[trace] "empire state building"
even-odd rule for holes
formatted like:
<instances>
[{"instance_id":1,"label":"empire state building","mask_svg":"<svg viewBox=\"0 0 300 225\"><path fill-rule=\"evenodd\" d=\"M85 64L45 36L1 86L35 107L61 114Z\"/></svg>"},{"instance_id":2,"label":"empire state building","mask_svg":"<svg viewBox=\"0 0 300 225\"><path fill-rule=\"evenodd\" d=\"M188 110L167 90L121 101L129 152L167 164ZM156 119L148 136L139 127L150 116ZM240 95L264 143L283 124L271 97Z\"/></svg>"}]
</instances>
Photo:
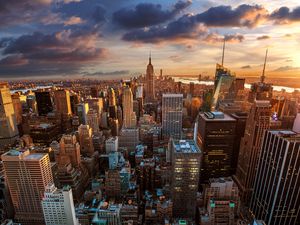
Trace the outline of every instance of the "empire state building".
<instances>
[{"instance_id":1,"label":"empire state building","mask_svg":"<svg viewBox=\"0 0 300 225\"><path fill-rule=\"evenodd\" d=\"M146 76L146 90L145 96L147 101L151 101L155 99L154 84L154 72L153 65L151 63L151 54L149 57L149 64L147 65Z\"/></svg>"}]
</instances>

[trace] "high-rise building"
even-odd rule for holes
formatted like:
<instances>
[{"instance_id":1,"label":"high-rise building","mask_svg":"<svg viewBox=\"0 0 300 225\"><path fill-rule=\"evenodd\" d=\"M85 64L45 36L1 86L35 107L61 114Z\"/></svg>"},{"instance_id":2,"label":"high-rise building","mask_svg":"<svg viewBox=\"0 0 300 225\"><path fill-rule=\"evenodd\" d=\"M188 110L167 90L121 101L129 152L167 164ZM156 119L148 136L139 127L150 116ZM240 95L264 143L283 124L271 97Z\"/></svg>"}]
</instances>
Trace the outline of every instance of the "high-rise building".
<instances>
[{"instance_id":1,"label":"high-rise building","mask_svg":"<svg viewBox=\"0 0 300 225\"><path fill-rule=\"evenodd\" d=\"M18 138L18 134L17 123L13 105L12 98L11 96L9 87L7 83L0 83L0 148L1 148L7 145L14 143L17 138Z\"/></svg>"},{"instance_id":2,"label":"high-rise building","mask_svg":"<svg viewBox=\"0 0 300 225\"><path fill-rule=\"evenodd\" d=\"M264 133L270 126L271 106L269 101L255 101L251 108L246 124L245 132L244 136L241 141L239 156L238 161L237 170L234 178L239 188L241 199L244 203L249 204L252 192L253 185L254 183L255 173L257 169L258 161L259 156L261 147L261 141Z\"/></svg>"},{"instance_id":3,"label":"high-rise building","mask_svg":"<svg viewBox=\"0 0 300 225\"><path fill-rule=\"evenodd\" d=\"M20 97L21 97L19 93L15 93L13 94L12 95L12 100L15 114L16 118L16 121L19 126L22 122L22 113L23 113L21 100Z\"/></svg>"},{"instance_id":4,"label":"high-rise building","mask_svg":"<svg viewBox=\"0 0 300 225\"><path fill-rule=\"evenodd\" d=\"M89 106L88 103L79 103L77 106L77 115L79 118L80 125L81 124L87 124L87 114L89 110Z\"/></svg>"},{"instance_id":5,"label":"high-rise building","mask_svg":"<svg viewBox=\"0 0 300 225\"><path fill-rule=\"evenodd\" d=\"M126 128L132 128L136 127L136 115L134 111L133 110L133 95L130 87L129 86L125 86L123 89L122 101L123 109L123 127Z\"/></svg>"},{"instance_id":6,"label":"high-rise building","mask_svg":"<svg viewBox=\"0 0 300 225\"><path fill-rule=\"evenodd\" d=\"M173 215L176 217L186 218L189 217L195 217L196 207L196 199L198 188L200 167L201 157L201 153L200 149L197 145L193 140L172 140L171 146L172 176L172 182L171 189L173 205Z\"/></svg>"},{"instance_id":7,"label":"high-rise building","mask_svg":"<svg viewBox=\"0 0 300 225\"><path fill-rule=\"evenodd\" d=\"M35 96L37 104L38 113L40 116L44 116L48 114L48 113L53 111L53 107L52 103L51 94L49 91L36 91L35 94Z\"/></svg>"},{"instance_id":8,"label":"high-rise building","mask_svg":"<svg viewBox=\"0 0 300 225\"><path fill-rule=\"evenodd\" d=\"M198 130L197 141L203 152L203 164L201 168L201 176L200 181L201 183L206 182L211 178L226 177L233 175L235 169L233 163L234 155L234 147L236 127L236 120L228 115L221 112L207 112L205 113L200 113L198 119Z\"/></svg>"},{"instance_id":9,"label":"high-rise building","mask_svg":"<svg viewBox=\"0 0 300 225\"><path fill-rule=\"evenodd\" d=\"M70 94L68 90L56 90L54 93L54 100L57 112L61 115L71 115L72 113L71 109Z\"/></svg>"},{"instance_id":10,"label":"high-rise building","mask_svg":"<svg viewBox=\"0 0 300 225\"><path fill-rule=\"evenodd\" d=\"M92 140L92 128L89 127L89 125L80 125L78 128L79 137L79 141L80 145L81 153L88 156L92 156L94 153L94 148Z\"/></svg>"},{"instance_id":11,"label":"high-rise building","mask_svg":"<svg viewBox=\"0 0 300 225\"><path fill-rule=\"evenodd\" d=\"M300 218L300 197L299 193L300 181L299 177L300 169L300 135L292 131L288 130L276 131L272 130L270 131L266 131L262 142L259 160L256 173L252 197L250 205L250 210L255 218L260 220L264 220L267 225L282 225L287 224L294 225L299 224Z\"/></svg>"},{"instance_id":12,"label":"high-rise building","mask_svg":"<svg viewBox=\"0 0 300 225\"><path fill-rule=\"evenodd\" d=\"M130 129L126 129L122 128L120 132L119 141L119 146L121 147L125 147L130 152L135 151L136 147L139 143L139 129L137 128Z\"/></svg>"},{"instance_id":13,"label":"high-rise building","mask_svg":"<svg viewBox=\"0 0 300 225\"><path fill-rule=\"evenodd\" d=\"M147 66L146 75L146 93L145 95L146 101L150 101L150 102L154 100L155 98L154 81L154 71L153 66L151 62L151 54L149 57L149 62Z\"/></svg>"},{"instance_id":14,"label":"high-rise building","mask_svg":"<svg viewBox=\"0 0 300 225\"><path fill-rule=\"evenodd\" d=\"M92 109L90 109L87 115L87 125L89 125L91 127L93 135L94 134L95 134L99 133L100 129L99 131L99 117L97 113L97 112Z\"/></svg>"},{"instance_id":15,"label":"high-rise building","mask_svg":"<svg viewBox=\"0 0 300 225\"><path fill-rule=\"evenodd\" d=\"M79 167L80 165L81 160L80 155L80 146L76 139L76 136L74 135L69 134L69 135L66 134L62 136L62 137L59 144L59 150L56 156L56 161L57 161L59 165L64 165L68 163L69 162L71 162L72 166L75 167Z\"/></svg>"},{"instance_id":16,"label":"high-rise building","mask_svg":"<svg viewBox=\"0 0 300 225\"><path fill-rule=\"evenodd\" d=\"M183 104L183 95L181 94L163 94L162 99L162 129L163 135L167 136L171 136L175 138L180 138L181 136L182 124Z\"/></svg>"},{"instance_id":17,"label":"high-rise building","mask_svg":"<svg viewBox=\"0 0 300 225\"><path fill-rule=\"evenodd\" d=\"M119 144L118 137L112 137L110 138L105 141L105 145L106 153L109 154L111 152L117 152L118 150Z\"/></svg>"},{"instance_id":18,"label":"high-rise building","mask_svg":"<svg viewBox=\"0 0 300 225\"><path fill-rule=\"evenodd\" d=\"M42 205L44 217L46 225L80 225L75 215L75 209L73 200L72 189L68 186L63 187L63 189L57 189L54 184L49 184L46 188L42 201Z\"/></svg>"},{"instance_id":19,"label":"high-rise building","mask_svg":"<svg viewBox=\"0 0 300 225\"><path fill-rule=\"evenodd\" d=\"M115 119L117 118L117 112L116 99L115 92L113 88L109 88L108 90L109 104L109 117Z\"/></svg>"},{"instance_id":20,"label":"high-rise building","mask_svg":"<svg viewBox=\"0 0 300 225\"><path fill-rule=\"evenodd\" d=\"M25 225L40 225L44 223L43 213L41 203L45 189L48 184L53 182L50 160L48 154L34 153L30 153L29 150L22 152L18 150L10 150L1 156L3 163L8 185L15 211L15 220Z\"/></svg>"}]
</instances>

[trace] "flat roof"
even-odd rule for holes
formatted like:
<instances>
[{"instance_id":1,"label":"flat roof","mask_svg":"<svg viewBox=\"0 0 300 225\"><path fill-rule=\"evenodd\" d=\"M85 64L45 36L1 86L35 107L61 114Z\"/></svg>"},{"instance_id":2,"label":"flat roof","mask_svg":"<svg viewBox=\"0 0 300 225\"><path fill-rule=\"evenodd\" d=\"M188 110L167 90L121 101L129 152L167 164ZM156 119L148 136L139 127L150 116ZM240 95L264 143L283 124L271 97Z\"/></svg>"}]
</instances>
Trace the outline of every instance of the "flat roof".
<instances>
[{"instance_id":1,"label":"flat roof","mask_svg":"<svg viewBox=\"0 0 300 225\"><path fill-rule=\"evenodd\" d=\"M203 113L198 114L205 120L208 121L235 121L237 120L227 114L220 112L211 112L214 117L211 117L209 118ZM221 115L222 114L224 115Z\"/></svg>"},{"instance_id":2,"label":"flat roof","mask_svg":"<svg viewBox=\"0 0 300 225\"><path fill-rule=\"evenodd\" d=\"M23 159L30 160L38 160L43 158L46 154L40 153L33 153L28 155Z\"/></svg>"},{"instance_id":3,"label":"flat roof","mask_svg":"<svg viewBox=\"0 0 300 225\"><path fill-rule=\"evenodd\" d=\"M163 97L183 97L183 94L182 94L168 93L167 94L163 94Z\"/></svg>"},{"instance_id":4,"label":"flat roof","mask_svg":"<svg viewBox=\"0 0 300 225\"><path fill-rule=\"evenodd\" d=\"M197 144L196 144L194 140L173 140L173 144L175 148L175 152L178 153L200 153L201 151Z\"/></svg>"}]
</instances>

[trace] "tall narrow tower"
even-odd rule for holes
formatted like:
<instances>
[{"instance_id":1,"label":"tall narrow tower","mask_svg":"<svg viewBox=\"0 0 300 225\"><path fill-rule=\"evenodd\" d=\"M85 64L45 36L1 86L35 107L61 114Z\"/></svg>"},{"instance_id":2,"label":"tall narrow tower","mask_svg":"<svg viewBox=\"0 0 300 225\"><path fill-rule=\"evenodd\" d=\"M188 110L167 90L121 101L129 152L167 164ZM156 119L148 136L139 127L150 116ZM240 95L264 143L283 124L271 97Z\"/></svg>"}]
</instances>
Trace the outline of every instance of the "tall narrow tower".
<instances>
[{"instance_id":1,"label":"tall narrow tower","mask_svg":"<svg viewBox=\"0 0 300 225\"><path fill-rule=\"evenodd\" d=\"M149 64L147 65L146 76L146 96L145 96L147 101L151 101L155 99L154 84L154 72L153 65L151 63L151 54L150 52L149 59Z\"/></svg>"}]
</instances>

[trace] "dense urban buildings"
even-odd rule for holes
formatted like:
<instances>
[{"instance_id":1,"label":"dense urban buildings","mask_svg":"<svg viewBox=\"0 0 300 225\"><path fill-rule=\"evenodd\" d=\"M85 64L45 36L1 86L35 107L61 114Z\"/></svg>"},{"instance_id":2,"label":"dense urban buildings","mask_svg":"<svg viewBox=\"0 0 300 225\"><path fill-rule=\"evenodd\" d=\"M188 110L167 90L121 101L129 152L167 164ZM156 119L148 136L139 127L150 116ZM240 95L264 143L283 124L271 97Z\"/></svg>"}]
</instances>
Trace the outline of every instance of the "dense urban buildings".
<instances>
[{"instance_id":1,"label":"dense urban buildings","mask_svg":"<svg viewBox=\"0 0 300 225\"><path fill-rule=\"evenodd\" d=\"M110 77L106 80L95 79L104 72L92 73L93 79L82 71L80 79L60 79L48 81L41 80L0 82L0 224L44 225L150 225L154 224L171 225L299 225L299 194L300 93L297 89L279 87L266 82L266 58L262 76L251 83L249 78L239 77L224 66L225 42L224 43L222 64L218 64L212 80L208 74L185 78L168 75L166 70L155 73L150 55L146 73L122 79ZM64 40L70 36L76 39L73 44L83 45L92 53L94 48L89 48L95 37L84 39L79 38L82 32L78 30L76 34L67 32L56 34L55 39ZM78 22L85 23L90 19L79 20L72 17L71 25L63 24L66 29ZM57 3L56 8L63 4L85 4L83 0ZM79 58L90 58L78 50L71 51ZM53 44L54 36L48 35L46 47ZM173 7L180 12L184 2L180 1ZM0 40L0 47L14 41L10 40ZM156 33L151 28L145 27L142 32ZM66 42L59 47L64 50L72 43ZM192 21L193 15L188 15L182 22ZM127 71L114 71L109 76L119 74ZM173 56L172 60L179 62L181 56ZM64 60L72 58L68 53L64 53ZM90 15L100 20L98 12ZM97 30L100 26L100 22L93 27ZM176 13L167 11L173 17ZM171 30L172 26L163 29Z\"/></svg>"}]
</instances>

